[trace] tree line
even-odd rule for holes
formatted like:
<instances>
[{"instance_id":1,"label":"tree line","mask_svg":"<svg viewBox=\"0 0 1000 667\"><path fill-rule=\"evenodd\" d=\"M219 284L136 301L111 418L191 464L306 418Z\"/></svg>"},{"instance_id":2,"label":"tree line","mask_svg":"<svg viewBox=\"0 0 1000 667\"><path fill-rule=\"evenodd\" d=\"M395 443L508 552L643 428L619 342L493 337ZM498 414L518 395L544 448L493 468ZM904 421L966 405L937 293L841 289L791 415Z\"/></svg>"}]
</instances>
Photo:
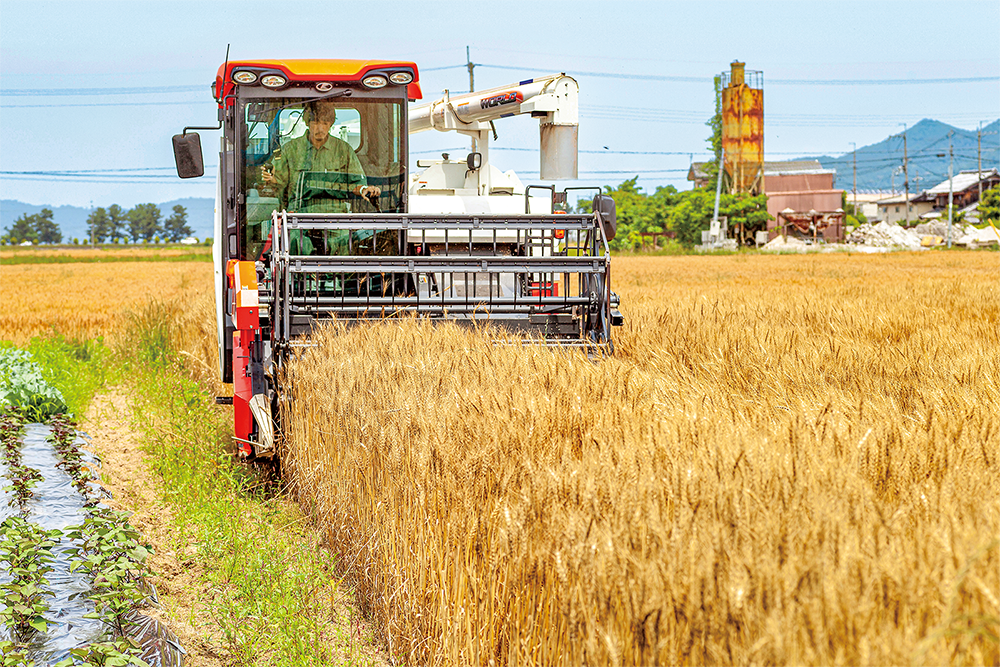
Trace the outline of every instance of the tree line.
<instances>
[{"instance_id":1,"label":"tree line","mask_svg":"<svg viewBox=\"0 0 1000 667\"><path fill-rule=\"evenodd\" d=\"M187 223L187 209L180 205L174 205L172 215L164 219L158 205L146 203L127 210L116 204L106 207L100 207L92 211L87 220L87 236L84 243L159 242L178 242L192 235L193 231ZM63 242L63 233L53 219L52 209L44 208L38 214L22 214L0 237L0 243L13 245L29 242L33 244L58 244Z\"/></svg>"},{"instance_id":2,"label":"tree line","mask_svg":"<svg viewBox=\"0 0 1000 667\"><path fill-rule=\"evenodd\" d=\"M715 195L714 186L679 192L672 186L659 186L653 194L646 194L637 183L638 175L615 187L605 186L604 191L616 201L617 235L609 244L614 249L635 249L643 245L643 234L670 234L681 244L688 247L701 243L701 232L709 228L714 211ZM766 228L766 222L772 218L766 210L767 195L732 194L724 193L720 196L719 215L727 217L730 228L742 224L748 229ZM581 210L589 213L591 202L581 202Z\"/></svg>"}]
</instances>

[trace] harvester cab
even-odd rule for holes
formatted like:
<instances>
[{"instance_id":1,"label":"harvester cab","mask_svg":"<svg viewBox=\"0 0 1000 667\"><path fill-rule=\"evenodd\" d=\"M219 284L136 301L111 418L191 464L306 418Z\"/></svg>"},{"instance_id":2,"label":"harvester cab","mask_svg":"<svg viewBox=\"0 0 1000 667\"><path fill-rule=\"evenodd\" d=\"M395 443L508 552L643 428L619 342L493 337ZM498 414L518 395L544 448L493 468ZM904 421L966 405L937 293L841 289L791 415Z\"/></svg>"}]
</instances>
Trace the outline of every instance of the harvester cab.
<instances>
[{"instance_id":1,"label":"harvester cab","mask_svg":"<svg viewBox=\"0 0 1000 667\"><path fill-rule=\"evenodd\" d=\"M576 178L576 82L564 74L521 82L514 86L408 107L421 97L416 66L411 62L322 60L228 61L219 69L212 90L220 111L218 128L186 128L172 139L180 178L201 177L204 163L197 129L222 129L217 178L213 253L221 380L234 385L235 438L243 456L265 458L274 457L279 371L294 348L310 344L308 334L319 320L334 318L348 323L413 314L471 324L487 322L527 333L537 342L611 351L611 327L622 322L611 288L609 241L615 234L614 201L598 193L590 214L569 214L555 210L567 195L550 186L523 186L512 172L501 172L489 163L488 141L495 119L523 113L539 118L543 179ZM471 135L476 143L466 159L418 163L419 172L409 170L408 134L431 129Z\"/></svg>"}]
</instances>

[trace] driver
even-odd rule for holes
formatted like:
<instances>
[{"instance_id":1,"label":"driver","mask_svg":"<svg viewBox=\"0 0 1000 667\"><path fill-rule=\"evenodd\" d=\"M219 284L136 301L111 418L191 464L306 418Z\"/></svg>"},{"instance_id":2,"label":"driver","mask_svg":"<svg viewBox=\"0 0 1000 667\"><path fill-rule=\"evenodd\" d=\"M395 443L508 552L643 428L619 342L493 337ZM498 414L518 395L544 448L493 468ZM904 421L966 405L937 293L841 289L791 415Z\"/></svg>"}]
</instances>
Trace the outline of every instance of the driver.
<instances>
[{"instance_id":1,"label":"driver","mask_svg":"<svg viewBox=\"0 0 1000 667\"><path fill-rule=\"evenodd\" d=\"M332 193L339 191L345 195L347 191L366 198L371 198L380 195L380 187L367 185L367 179L356 154L348 143L329 134L336 120L336 109L331 103L311 102L306 104L303 114L308 130L306 134L291 140L282 147L280 156L275 158L270 169L264 164L261 168L261 179L264 184L277 187L282 204L290 211L307 212L347 212L346 201ZM312 189L312 195L296 191L302 181L310 180L299 178L303 172L326 172L338 175L335 181L320 179L321 190ZM323 187L328 195L324 196Z\"/></svg>"}]
</instances>

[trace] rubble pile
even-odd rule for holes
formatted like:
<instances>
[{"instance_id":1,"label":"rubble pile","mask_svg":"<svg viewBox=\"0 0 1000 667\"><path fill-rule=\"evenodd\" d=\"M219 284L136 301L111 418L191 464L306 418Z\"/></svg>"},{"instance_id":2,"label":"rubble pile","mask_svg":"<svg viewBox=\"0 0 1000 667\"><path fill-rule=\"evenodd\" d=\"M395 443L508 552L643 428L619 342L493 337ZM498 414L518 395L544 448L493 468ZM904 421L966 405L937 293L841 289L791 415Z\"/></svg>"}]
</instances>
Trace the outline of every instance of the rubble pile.
<instances>
[{"instance_id":1,"label":"rubble pile","mask_svg":"<svg viewBox=\"0 0 1000 667\"><path fill-rule=\"evenodd\" d=\"M948 237L948 224L946 220L934 220L919 224L912 228L905 228L893 223L883 221L874 225L866 223L859 226L846 237L845 243L874 248L916 250L922 247L938 245L945 242ZM978 229L970 225L958 223L952 225L951 240L954 245L976 247L998 242L996 233L989 227Z\"/></svg>"},{"instance_id":2,"label":"rubble pile","mask_svg":"<svg viewBox=\"0 0 1000 667\"><path fill-rule=\"evenodd\" d=\"M872 247L889 248L897 248L911 250L920 250L922 236L914 230L904 228L896 224L883 221L874 225L867 223L861 224L846 237L845 242L849 244L863 245Z\"/></svg>"},{"instance_id":3,"label":"rubble pile","mask_svg":"<svg viewBox=\"0 0 1000 667\"><path fill-rule=\"evenodd\" d=\"M916 225L913 229L919 236L934 236L947 237L948 231L947 219L943 220L938 219ZM975 229L961 224L953 224L951 232L953 239L957 239L968 234L969 231L975 232Z\"/></svg>"},{"instance_id":4,"label":"rubble pile","mask_svg":"<svg viewBox=\"0 0 1000 667\"><path fill-rule=\"evenodd\" d=\"M779 235L760 248L765 251L778 252L806 252L809 246L803 241L793 236L784 237Z\"/></svg>"}]
</instances>

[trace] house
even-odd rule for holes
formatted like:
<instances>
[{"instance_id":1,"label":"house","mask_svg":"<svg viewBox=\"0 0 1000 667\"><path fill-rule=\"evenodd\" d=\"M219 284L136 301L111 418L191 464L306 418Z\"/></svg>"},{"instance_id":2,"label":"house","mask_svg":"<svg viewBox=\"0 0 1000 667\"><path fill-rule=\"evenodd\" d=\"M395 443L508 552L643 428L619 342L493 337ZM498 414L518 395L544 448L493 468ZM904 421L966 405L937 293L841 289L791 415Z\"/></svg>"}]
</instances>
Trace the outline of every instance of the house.
<instances>
[{"instance_id":1,"label":"house","mask_svg":"<svg viewBox=\"0 0 1000 667\"><path fill-rule=\"evenodd\" d=\"M952 191L953 205L957 211L979 201L980 183L981 190L985 191L1000 184L1000 172L995 168L988 171L964 170L953 176L950 186L947 179L924 193L933 199L933 207L947 212L949 189Z\"/></svg>"},{"instance_id":2,"label":"house","mask_svg":"<svg viewBox=\"0 0 1000 667\"><path fill-rule=\"evenodd\" d=\"M911 226L917 224L920 218L934 210L934 200L925 191L920 193L910 193L909 198L909 212L906 205L907 199L905 194L894 195L879 200L875 202L878 208L876 220L899 224L905 224L908 215Z\"/></svg>"},{"instance_id":3,"label":"house","mask_svg":"<svg viewBox=\"0 0 1000 667\"><path fill-rule=\"evenodd\" d=\"M956 211L960 210L968 214L978 206L980 186L983 192L1000 184L1000 172L994 168L988 171L966 170L954 175L950 182L946 179L934 187L917 194L911 194L909 202L909 218L911 225L919 222L947 216L949 189L952 193L953 204ZM878 200L878 220L900 224L905 222L907 213L905 205L906 196L902 194ZM968 217L978 220L978 212Z\"/></svg>"}]
</instances>

